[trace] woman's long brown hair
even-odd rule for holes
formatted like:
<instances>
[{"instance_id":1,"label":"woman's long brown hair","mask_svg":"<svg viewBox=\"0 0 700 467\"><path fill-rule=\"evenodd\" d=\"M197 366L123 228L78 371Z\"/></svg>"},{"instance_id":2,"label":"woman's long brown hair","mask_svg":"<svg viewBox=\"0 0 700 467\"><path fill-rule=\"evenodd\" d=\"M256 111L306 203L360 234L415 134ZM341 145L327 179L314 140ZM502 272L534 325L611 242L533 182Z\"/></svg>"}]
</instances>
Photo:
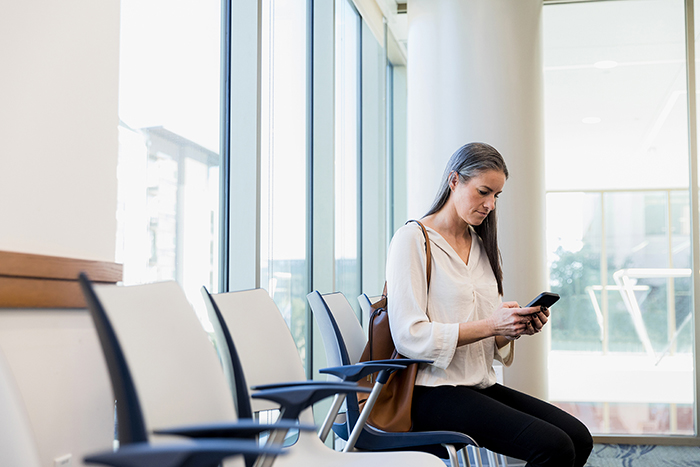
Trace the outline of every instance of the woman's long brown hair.
<instances>
[{"instance_id":1,"label":"woman's long brown hair","mask_svg":"<svg viewBox=\"0 0 700 467\"><path fill-rule=\"evenodd\" d=\"M496 170L501 172L508 178L508 170L504 160L498 151L490 145L483 143L469 143L458 149L451 157L444 172L441 186L431 207L426 216L440 211L445 205L451 193L449 184L452 173L456 173L460 178L460 182L465 182L485 171ZM503 277L500 252L497 240L497 224L495 208L487 216L481 224L472 227L481 239L491 267L497 282L499 295L503 296Z\"/></svg>"}]
</instances>

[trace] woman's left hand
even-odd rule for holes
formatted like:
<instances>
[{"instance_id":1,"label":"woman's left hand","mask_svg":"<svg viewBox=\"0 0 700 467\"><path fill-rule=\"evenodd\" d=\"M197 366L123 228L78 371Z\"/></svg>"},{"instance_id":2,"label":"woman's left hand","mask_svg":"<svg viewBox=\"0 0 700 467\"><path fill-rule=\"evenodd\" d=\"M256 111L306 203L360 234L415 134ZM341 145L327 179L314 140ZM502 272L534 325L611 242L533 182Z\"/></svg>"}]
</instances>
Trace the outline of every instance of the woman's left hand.
<instances>
[{"instance_id":1,"label":"woman's left hand","mask_svg":"<svg viewBox=\"0 0 700 467\"><path fill-rule=\"evenodd\" d=\"M540 312L533 314L530 321L527 326L526 331L522 334L529 335L533 335L540 332L548 321L548 317L550 316L550 312L548 308L541 307Z\"/></svg>"}]
</instances>

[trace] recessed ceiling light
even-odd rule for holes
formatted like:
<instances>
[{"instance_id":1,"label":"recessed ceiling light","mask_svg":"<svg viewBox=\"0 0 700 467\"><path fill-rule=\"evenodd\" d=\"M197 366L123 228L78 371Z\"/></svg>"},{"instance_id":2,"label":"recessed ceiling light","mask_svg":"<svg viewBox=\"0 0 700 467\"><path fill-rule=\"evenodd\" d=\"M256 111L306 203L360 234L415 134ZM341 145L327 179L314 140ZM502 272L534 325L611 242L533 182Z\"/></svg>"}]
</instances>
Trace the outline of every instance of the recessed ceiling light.
<instances>
[{"instance_id":1,"label":"recessed ceiling light","mask_svg":"<svg viewBox=\"0 0 700 467\"><path fill-rule=\"evenodd\" d=\"M599 117L586 117L582 119L582 123L587 124L596 124L601 122L601 118Z\"/></svg>"},{"instance_id":2,"label":"recessed ceiling light","mask_svg":"<svg viewBox=\"0 0 700 467\"><path fill-rule=\"evenodd\" d=\"M593 66L596 68L601 69L609 69L614 68L618 66L618 62L610 60L602 60L604 61L600 61L596 62Z\"/></svg>"}]
</instances>

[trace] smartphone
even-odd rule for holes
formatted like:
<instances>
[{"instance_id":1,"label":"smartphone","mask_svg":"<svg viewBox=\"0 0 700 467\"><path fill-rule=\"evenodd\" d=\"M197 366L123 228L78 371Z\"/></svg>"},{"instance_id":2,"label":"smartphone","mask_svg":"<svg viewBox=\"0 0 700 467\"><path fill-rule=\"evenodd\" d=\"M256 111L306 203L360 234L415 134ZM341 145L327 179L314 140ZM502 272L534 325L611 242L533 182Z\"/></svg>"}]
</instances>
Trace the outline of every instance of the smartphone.
<instances>
[{"instance_id":1,"label":"smartphone","mask_svg":"<svg viewBox=\"0 0 700 467\"><path fill-rule=\"evenodd\" d=\"M559 300L560 296L558 294L549 292L543 292L540 294L525 307L530 307L543 306L546 308L550 307Z\"/></svg>"}]
</instances>

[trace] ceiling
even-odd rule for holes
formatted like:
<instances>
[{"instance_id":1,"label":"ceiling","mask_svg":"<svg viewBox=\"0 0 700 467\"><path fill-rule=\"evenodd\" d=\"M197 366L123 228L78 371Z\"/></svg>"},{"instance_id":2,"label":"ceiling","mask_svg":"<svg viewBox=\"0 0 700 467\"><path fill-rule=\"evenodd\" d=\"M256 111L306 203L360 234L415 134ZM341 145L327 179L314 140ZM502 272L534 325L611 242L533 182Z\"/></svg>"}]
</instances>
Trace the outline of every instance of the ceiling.
<instances>
[{"instance_id":1,"label":"ceiling","mask_svg":"<svg viewBox=\"0 0 700 467\"><path fill-rule=\"evenodd\" d=\"M688 179L687 87L686 83L684 1L679 0L590 1L543 0L546 5L543 14L543 54L545 97L546 164L548 189L570 189L575 186L604 188L610 186L634 188L643 186L675 187L687 185ZM377 0L391 30L398 42L407 48L407 14L398 13L398 0ZM664 169L650 174L649 163ZM572 172L577 182L572 185Z\"/></svg>"}]
</instances>

